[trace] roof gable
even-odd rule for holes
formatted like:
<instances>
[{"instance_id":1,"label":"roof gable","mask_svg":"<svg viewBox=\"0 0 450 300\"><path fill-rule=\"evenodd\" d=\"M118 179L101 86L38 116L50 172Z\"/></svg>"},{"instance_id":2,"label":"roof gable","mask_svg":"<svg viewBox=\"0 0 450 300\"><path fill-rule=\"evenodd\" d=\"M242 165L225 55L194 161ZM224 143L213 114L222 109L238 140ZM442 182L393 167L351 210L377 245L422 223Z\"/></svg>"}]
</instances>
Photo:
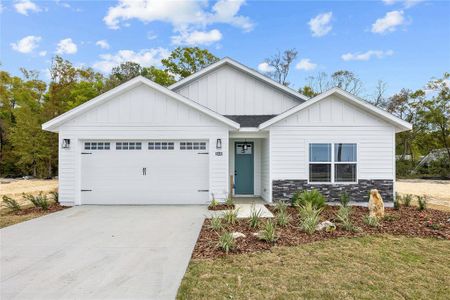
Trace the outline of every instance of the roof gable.
<instances>
[{"instance_id":1,"label":"roof gable","mask_svg":"<svg viewBox=\"0 0 450 300\"><path fill-rule=\"evenodd\" d=\"M339 88L333 88L329 90L275 117L259 125L258 129L264 129L285 119L297 113L301 112L326 99L333 95L338 96L342 100L354 106L360 110L370 114L385 122L394 126L398 132L404 131L412 129L412 125L406 121L402 120L383 110L370 104L363 100Z\"/></svg>"},{"instance_id":2,"label":"roof gable","mask_svg":"<svg viewBox=\"0 0 450 300\"><path fill-rule=\"evenodd\" d=\"M240 127L239 124L205 107L168 89L159 85L144 77L139 76L130 80L107 92L102 94L67 112L43 124L42 129L56 132L61 125L93 109L98 107L116 97L141 85L145 85L163 94L168 96L176 101L183 103L189 107L201 112L233 128L237 129Z\"/></svg>"},{"instance_id":3,"label":"roof gable","mask_svg":"<svg viewBox=\"0 0 450 300\"><path fill-rule=\"evenodd\" d=\"M230 58L226 57L217 62L171 85L168 89L176 90L188 84L193 81L214 71L220 68L225 65L231 66L240 71L268 85L293 97L301 102L308 100L309 98L302 94L273 80L250 68Z\"/></svg>"}]
</instances>

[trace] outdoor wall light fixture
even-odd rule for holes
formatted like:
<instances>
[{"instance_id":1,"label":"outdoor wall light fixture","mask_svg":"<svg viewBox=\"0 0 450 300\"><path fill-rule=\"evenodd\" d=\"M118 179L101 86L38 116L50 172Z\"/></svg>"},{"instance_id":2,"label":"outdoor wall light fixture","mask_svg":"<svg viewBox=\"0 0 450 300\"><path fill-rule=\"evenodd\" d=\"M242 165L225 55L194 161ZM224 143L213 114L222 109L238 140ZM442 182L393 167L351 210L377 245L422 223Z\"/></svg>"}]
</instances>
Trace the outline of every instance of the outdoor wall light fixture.
<instances>
[{"instance_id":1,"label":"outdoor wall light fixture","mask_svg":"<svg viewBox=\"0 0 450 300\"><path fill-rule=\"evenodd\" d=\"M216 142L216 149L221 149L222 147L222 143L221 139L217 139Z\"/></svg>"},{"instance_id":2,"label":"outdoor wall light fixture","mask_svg":"<svg viewBox=\"0 0 450 300\"><path fill-rule=\"evenodd\" d=\"M63 139L62 144L62 148L65 149L70 149L70 139Z\"/></svg>"}]
</instances>

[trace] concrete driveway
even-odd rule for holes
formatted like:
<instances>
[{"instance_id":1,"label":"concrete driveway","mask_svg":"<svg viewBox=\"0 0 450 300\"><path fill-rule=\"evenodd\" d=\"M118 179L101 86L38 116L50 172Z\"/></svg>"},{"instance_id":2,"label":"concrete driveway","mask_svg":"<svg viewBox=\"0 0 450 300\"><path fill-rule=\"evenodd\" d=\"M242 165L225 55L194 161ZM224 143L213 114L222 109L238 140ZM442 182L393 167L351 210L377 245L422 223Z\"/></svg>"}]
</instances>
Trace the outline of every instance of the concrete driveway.
<instances>
[{"instance_id":1,"label":"concrete driveway","mask_svg":"<svg viewBox=\"0 0 450 300\"><path fill-rule=\"evenodd\" d=\"M207 210L200 206L83 206L72 208L0 230L1 238L1 271L0 299L84 299L88 298L129 299L174 299L189 261Z\"/></svg>"}]
</instances>

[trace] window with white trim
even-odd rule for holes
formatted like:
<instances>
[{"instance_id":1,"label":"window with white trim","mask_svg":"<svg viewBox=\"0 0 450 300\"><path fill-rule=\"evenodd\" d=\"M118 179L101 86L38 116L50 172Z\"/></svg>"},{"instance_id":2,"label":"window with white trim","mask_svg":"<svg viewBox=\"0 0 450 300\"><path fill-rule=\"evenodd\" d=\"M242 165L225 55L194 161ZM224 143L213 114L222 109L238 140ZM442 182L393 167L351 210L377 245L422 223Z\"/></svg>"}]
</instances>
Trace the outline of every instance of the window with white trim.
<instances>
[{"instance_id":1,"label":"window with white trim","mask_svg":"<svg viewBox=\"0 0 450 300\"><path fill-rule=\"evenodd\" d=\"M142 142L116 142L116 150L141 150L142 148Z\"/></svg>"},{"instance_id":2,"label":"window with white trim","mask_svg":"<svg viewBox=\"0 0 450 300\"><path fill-rule=\"evenodd\" d=\"M174 142L149 142L148 145L148 150L174 150Z\"/></svg>"},{"instance_id":3,"label":"window with white trim","mask_svg":"<svg viewBox=\"0 0 450 300\"><path fill-rule=\"evenodd\" d=\"M336 183L357 182L357 145L354 143L311 143L309 146L309 182L330 183Z\"/></svg>"},{"instance_id":4,"label":"window with white trim","mask_svg":"<svg viewBox=\"0 0 450 300\"><path fill-rule=\"evenodd\" d=\"M206 142L180 142L180 150L206 150Z\"/></svg>"},{"instance_id":5,"label":"window with white trim","mask_svg":"<svg viewBox=\"0 0 450 300\"><path fill-rule=\"evenodd\" d=\"M110 142L85 142L84 145L84 149L87 150L110 150Z\"/></svg>"}]
</instances>

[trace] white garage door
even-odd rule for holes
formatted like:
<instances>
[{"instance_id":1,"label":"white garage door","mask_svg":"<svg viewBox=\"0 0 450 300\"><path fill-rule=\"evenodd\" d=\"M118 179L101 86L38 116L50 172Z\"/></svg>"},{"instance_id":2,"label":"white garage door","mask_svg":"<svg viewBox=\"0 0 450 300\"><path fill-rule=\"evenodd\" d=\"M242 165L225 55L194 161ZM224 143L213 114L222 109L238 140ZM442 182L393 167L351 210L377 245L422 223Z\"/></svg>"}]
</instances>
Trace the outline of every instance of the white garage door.
<instances>
[{"instance_id":1,"label":"white garage door","mask_svg":"<svg viewBox=\"0 0 450 300\"><path fill-rule=\"evenodd\" d=\"M83 143L82 161L81 200L82 204L203 204L208 202L209 168L208 142L203 141L87 141Z\"/></svg>"}]
</instances>

